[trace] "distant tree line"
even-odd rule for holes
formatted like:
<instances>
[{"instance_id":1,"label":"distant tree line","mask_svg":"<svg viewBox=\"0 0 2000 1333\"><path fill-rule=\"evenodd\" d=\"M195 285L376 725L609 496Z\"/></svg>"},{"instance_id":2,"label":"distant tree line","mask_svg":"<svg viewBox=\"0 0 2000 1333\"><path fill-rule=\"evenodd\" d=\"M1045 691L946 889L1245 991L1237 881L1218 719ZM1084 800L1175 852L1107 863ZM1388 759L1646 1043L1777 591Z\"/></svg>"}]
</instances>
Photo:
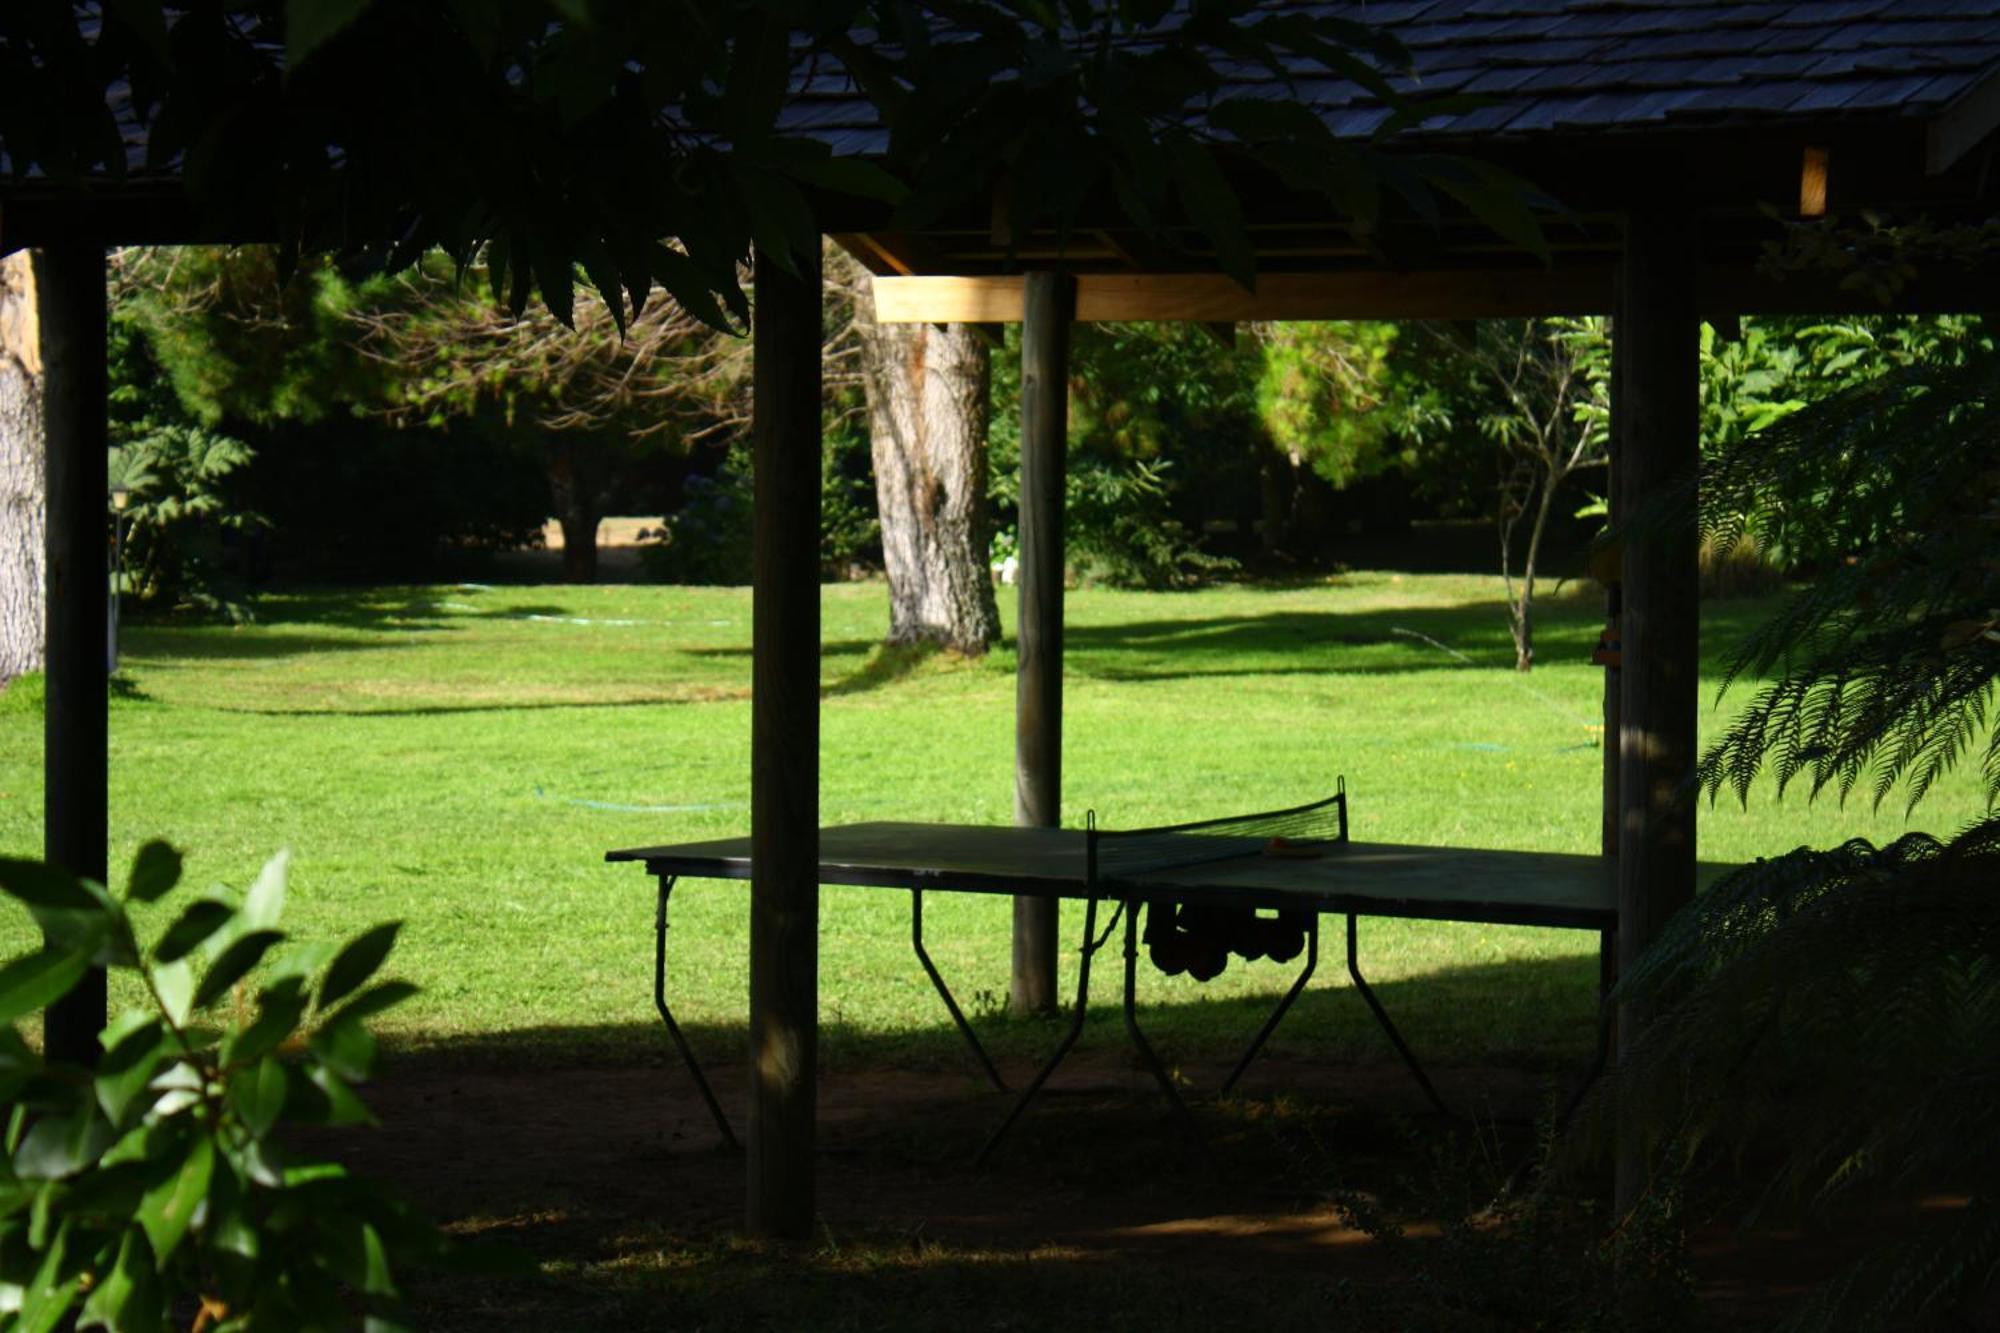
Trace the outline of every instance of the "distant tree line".
<instances>
[{"instance_id":1,"label":"distant tree line","mask_svg":"<svg viewBox=\"0 0 2000 1333\"><path fill-rule=\"evenodd\" d=\"M114 481L130 488L129 593L145 607L229 609L260 579L418 579L436 575L451 552L527 547L551 516L562 525L566 579L594 579L597 525L609 513L657 516L644 565L660 581L741 583L749 580L748 343L661 301L620 322L584 293L567 329L539 303L514 311L493 300L482 269L460 272L441 256L391 276L350 277L330 262L307 263L282 280L270 249L121 251L114 266ZM1572 569L1606 485L1610 325L1601 318L1444 325L1341 322L1243 326L1229 339L1202 325L1084 324L1073 338L1070 513L1072 559L1079 576L1126 586L1184 588L1219 576L1328 569L1356 537L1395 533L1420 516L1489 518L1521 668L1533 662L1533 597L1551 562ZM901 616L891 638L932 638L976 652L998 637L987 572L1012 550L1018 447L1018 336L938 329L920 349L910 331L871 323L865 273L836 253L828 265L824 557L830 577L889 566ZM1768 320L1703 330L1703 428L1711 452L1753 435L1821 397L1924 356L1957 322L1879 317L1840 321ZM943 472L948 441L970 503L908 505L908 448L933 449L915 472ZM1765 570L1809 571L1828 554L1794 540L1729 557ZM958 375L959 389L894 398L911 373ZM950 543L916 525L957 522Z\"/></svg>"}]
</instances>

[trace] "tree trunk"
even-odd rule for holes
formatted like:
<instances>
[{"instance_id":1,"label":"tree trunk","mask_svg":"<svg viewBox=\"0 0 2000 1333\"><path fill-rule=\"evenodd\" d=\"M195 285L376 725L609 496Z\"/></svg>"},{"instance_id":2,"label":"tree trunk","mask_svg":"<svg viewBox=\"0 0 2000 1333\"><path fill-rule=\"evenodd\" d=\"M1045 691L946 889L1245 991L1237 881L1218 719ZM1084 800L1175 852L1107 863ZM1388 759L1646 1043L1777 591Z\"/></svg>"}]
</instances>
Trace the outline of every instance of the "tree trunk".
<instances>
[{"instance_id":1,"label":"tree trunk","mask_svg":"<svg viewBox=\"0 0 2000 1333\"><path fill-rule=\"evenodd\" d=\"M990 569L990 546L986 523L988 412L990 400L990 353L986 341L967 325L873 324L872 319L861 325L864 371L883 550L891 602L890 643L933 643L976 656L1000 639L1000 622Z\"/></svg>"},{"instance_id":2,"label":"tree trunk","mask_svg":"<svg viewBox=\"0 0 2000 1333\"><path fill-rule=\"evenodd\" d=\"M563 569L565 583L591 584L597 581L598 566L597 535L601 520L594 514L566 511L557 518L563 534Z\"/></svg>"},{"instance_id":3,"label":"tree trunk","mask_svg":"<svg viewBox=\"0 0 2000 1333\"><path fill-rule=\"evenodd\" d=\"M549 465L550 492L563 538L563 574L565 583L588 584L596 583L598 568L597 536L602 516L595 470L575 457L579 446L564 443L554 446Z\"/></svg>"},{"instance_id":4,"label":"tree trunk","mask_svg":"<svg viewBox=\"0 0 2000 1333\"><path fill-rule=\"evenodd\" d=\"M1517 650L1517 671L1527 672L1532 669L1534 654L1533 631L1533 602L1539 552L1556 490L1562 478L1554 474L1545 474L1541 480L1541 490L1529 535L1515 617L1515 643Z\"/></svg>"},{"instance_id":5,"label":"tree trunk","mask_svg":"<svg viewBox=\"0 0 2000 1333\"><path fill-rule=\"evenodd\" d=\"M43 393L36 294L29 254L25 250L0 260L0 684L43 666L45 605L45 538Z\"/></svg>"}]
</instances>

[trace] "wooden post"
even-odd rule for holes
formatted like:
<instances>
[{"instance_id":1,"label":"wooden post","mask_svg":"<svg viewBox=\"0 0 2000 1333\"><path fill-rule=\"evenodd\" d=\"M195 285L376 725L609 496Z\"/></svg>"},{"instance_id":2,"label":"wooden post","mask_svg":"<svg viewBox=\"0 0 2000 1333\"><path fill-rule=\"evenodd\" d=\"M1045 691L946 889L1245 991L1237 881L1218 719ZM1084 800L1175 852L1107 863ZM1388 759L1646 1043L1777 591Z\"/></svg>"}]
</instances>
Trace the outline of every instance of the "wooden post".
<instances>
[{"instance_id":1,"label":"wooden post","mask_svg":"<svg viewBox=\"0 0 2000 1333\"><path fill-rule=\"evenodd\" d=\"M1068 341L1074 310L1075 280L1064 273L1034 272L1025 276L1022 345L1017 662L1015 824L1052 827L1060 823L1065 550L1064 518L1066 479ZM1055 899L1015 897L1010 1007L1017 1014L1051 1012L1056 1005L1056 956L1059 913Z\"/></svg>"},{"instance_id":2,"label":"wooden post","mask_svg":"<svg viewBox=\"0 0 2000 1333\"><path fill-rule=\"evenodd\" d=\"M1628 216L1620 327L1614 344L1620 400L1620 497L1625 521L1620 736L1619 969L1627 977L1669 917L1693 898L1695 864L1695 804L1690 784L1695 762L1698 689L1698 535L1694 515L1663 516L1652 506L1671 486L1688 481L1698 466L1699 327L1694 297L1698 252L1690 213L1662 206ZM1645 1195L1650 1164L1634 1134L1622 1134L1614 1196L1621 1215ZM1642 1035L1646 1016L1628 1004L1617 1018L1621 1053Z\"/></svg>"},{"instance_id":3,"label":"wooden post","mask_svg":"<svg viewBox=\"0 0 2000 1333\"><path fill-rule=\"evenodd\" d=\"M100 246L82 241L34 252L45 394L46 464L46 567L44 856L49 862L103 883L108 865L107 651L108 643L107 319L105 254ZM53 1058L95 1065L107 1016L106 973L93 968L67 997L50 1007L44 1017L44 1048Z\"/></svg>"},{"instance_id":4,"label":"wooden post","mask_svg":"<svg viewBox=\"0 0 2000 1333\"><path fill-rule=\"evenodd\" d=\"M817 1015L819 652L819 536L821 464L821 272L817 250L795 258L799 271L791 274L761 251L755 256L753 458L754 472L754 552L750 998L751 1092L748 1126L748 1227L760 1236L793 1239L809 1235L813 1222Z\"/></svg>"}]
</instances>

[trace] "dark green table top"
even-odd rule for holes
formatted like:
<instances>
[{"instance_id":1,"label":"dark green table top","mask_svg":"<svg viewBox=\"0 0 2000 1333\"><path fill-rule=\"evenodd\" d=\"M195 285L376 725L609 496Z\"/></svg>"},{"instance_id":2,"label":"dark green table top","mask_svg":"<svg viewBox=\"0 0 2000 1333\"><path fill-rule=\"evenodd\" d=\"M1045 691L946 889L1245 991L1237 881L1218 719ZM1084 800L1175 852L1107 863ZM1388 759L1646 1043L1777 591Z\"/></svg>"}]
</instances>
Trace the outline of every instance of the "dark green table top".
<instances>
[{"instance_id":1,"label":"dark green table top","mask_svg":"<svg viewBox=\"0 0 2000 1333\"><path fill-rule=\"evenodd\" d=\"M1609 930L1617 918L1616 866L1600 856L1357 842L1328 842L1307 858L1272 856L1254 839L1210 839L1195 853L1204 859L1185 865L1101 867L1095 896L1113 899L1225 902L1262 908L1305 908L1322 912ZM820 883L1075 898L1092 897L1084 830L886 822L826 827L819 834ZM607 861L642 861L655 876L746 879L751 877L750 839L736 838L608 852ZM1703 866L1705 880L1723 868Z\"/></svg>"}]
</instances>

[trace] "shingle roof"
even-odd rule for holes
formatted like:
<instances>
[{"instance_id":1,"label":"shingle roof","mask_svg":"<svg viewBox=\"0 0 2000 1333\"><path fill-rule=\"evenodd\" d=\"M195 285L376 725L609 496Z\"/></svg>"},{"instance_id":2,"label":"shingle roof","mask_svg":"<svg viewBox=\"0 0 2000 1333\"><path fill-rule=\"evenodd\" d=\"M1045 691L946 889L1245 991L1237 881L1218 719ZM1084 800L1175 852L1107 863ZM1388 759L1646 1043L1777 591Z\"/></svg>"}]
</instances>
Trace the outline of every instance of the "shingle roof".
<instances>
[{"instance_id":1,"label":"shingle roof","mask_svg":"<svg viewBox=\"0 0 2000 1333\"><path fill-rule=\"evenodd\" d=\"M1270 8L1338 16L1387 29L1408 49L1414 69L1391 82L1418 98L1471 94L1484 100L1477 108L1433 117L1414 132L1433 137L1515 138L1565 132L1627 132L1936 116L1987 82L2000 88L2000 0L1329 0L1266 0ZM801 77L779 120L780 129L826 142L837 155L872 156L887 152L889 137L875 109L844 73L821 66ZM1389 114L1365 88L1301 61L1289 83L1251 66L1226 69L1235 96L1303 97L1340 137L1364 138L1379 128ZM111 89L134 177L146 177L146 128L130 110L128 88ZM10 169L0 144L0 177Z\"/></svg>"},{"instance_id":2,"label":"shingle roof","mask_svg":"<svg viewBox=\"0 0 2000 1333\"><path fill-rule=\"evenodd\" d=\"M1988 79L2000 78L2000 0L1455 0L1361 0L1293 5L1273 0L1273 6L1336 15L1387 28L1408 48L1414 69L1396 83L1419 97L1477 93L1487 104L1424 122L1421 133L1443 136L1663 130L1798 121L1935 115ZM841 155L870 155L886 151L887 138L872 109L837 76L805 82L781 121L785 127L826 140ZM1263 69L1229 70L1241 95L1303 96L1341 137L1366 137L1387 115L1359 85L1302 67L1289 87Z\"/></svg>"}]
</instances>

